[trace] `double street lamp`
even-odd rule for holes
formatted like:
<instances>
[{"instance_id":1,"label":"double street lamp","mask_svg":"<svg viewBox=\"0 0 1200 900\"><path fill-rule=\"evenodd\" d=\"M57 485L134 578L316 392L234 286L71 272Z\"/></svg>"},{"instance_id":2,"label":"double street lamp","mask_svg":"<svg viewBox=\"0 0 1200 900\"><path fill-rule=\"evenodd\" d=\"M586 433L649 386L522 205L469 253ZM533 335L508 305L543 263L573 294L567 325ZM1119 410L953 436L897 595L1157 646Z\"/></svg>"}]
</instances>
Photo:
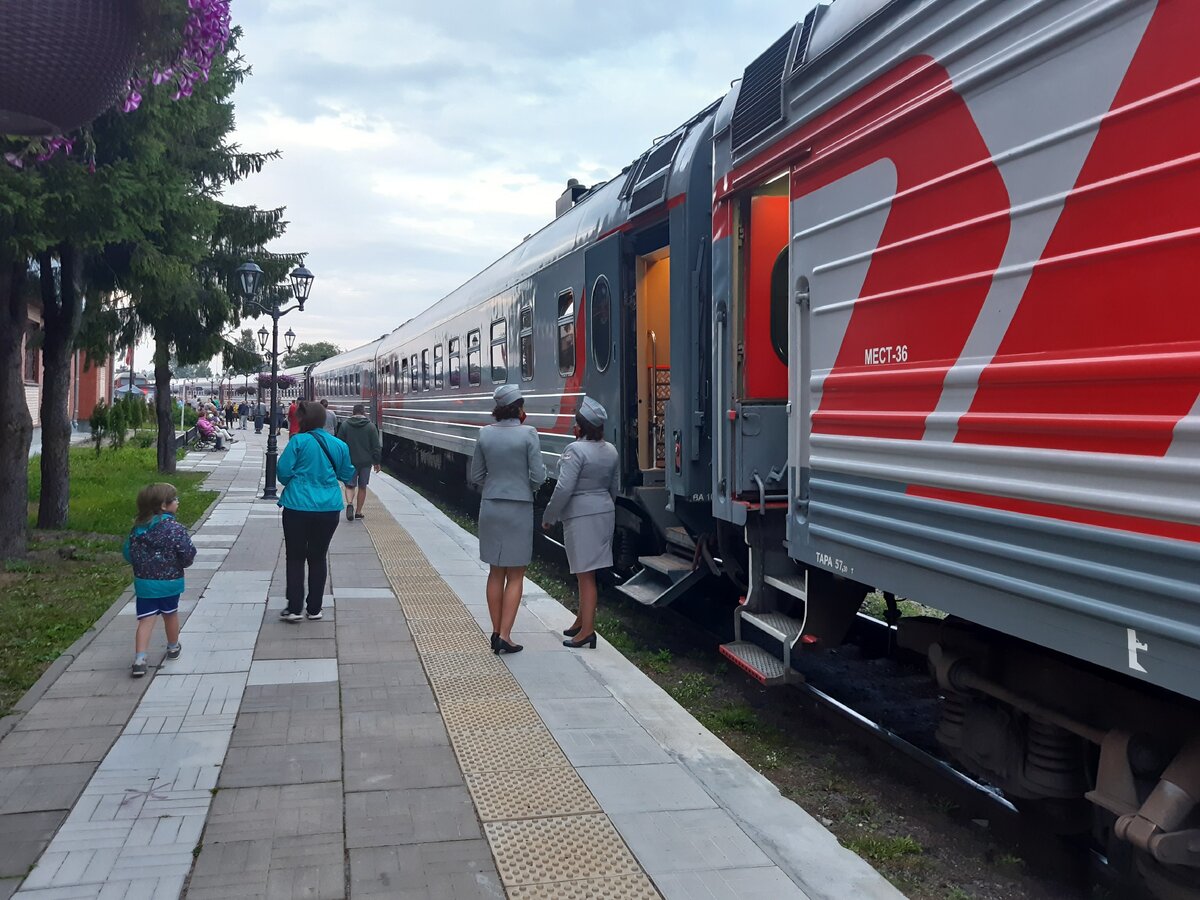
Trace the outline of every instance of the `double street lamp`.
<instances>
[{"instance_id":1,"label":"double street lamp","mask_svg":"<svg viewBox=\"0 0 1200 900\"><path fill-rule=\"evenodd\" d=\"M278 346L279 333L278 326L280 318L295 309L303 310L310 293L314 276L308 269L301 265L290 273L292 295L297 303L281 309L277 293L273 293L270 303L264 303L260 296L263 272L254 262L248 261L236 270L239 292L248 306L255 306L272 318L270 362L271 366L271 395L269 411L270 418L266 456L264 492L261 499L277 499L276 476L278 456L278 361L280 353ZM265 350L268 334L265 325L258 332L260 346ZM289 353L295 338L294 333L289 329L285 336Z\"/></svg>"}]
</instances>

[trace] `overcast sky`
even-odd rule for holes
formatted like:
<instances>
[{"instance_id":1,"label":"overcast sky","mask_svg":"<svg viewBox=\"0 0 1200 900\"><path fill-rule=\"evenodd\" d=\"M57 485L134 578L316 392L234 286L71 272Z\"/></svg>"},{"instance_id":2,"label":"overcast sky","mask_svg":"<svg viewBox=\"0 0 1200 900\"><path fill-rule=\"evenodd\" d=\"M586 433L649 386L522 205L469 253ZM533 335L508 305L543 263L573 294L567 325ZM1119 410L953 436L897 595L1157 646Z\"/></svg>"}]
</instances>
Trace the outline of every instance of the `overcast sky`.
<instances>
[{"instance_id":1,"label":"overcast sky","mask_svg":"<svg viewBox=\"0 0 1200 900\"><path fill-rule=\"evenodd\" d=\"M556 199L571 176L588 185L612 177L653 142L722 94L752 59L805 14L812 0L704 0L667 4L614 0L605 3L555 0L490 3L375 0L238 0L232 5L234 21L245 30L241 48L254 70L235 96L239 142L249 150L280 149L284 157L230 192L231 201L265 207L286 206L290 229L275 249L308 252L307 265L316 275L309 307L284 319L302 342L329 340L346 349L386 333L452 290L552 218Z\"/></svg>"}]
</instances>

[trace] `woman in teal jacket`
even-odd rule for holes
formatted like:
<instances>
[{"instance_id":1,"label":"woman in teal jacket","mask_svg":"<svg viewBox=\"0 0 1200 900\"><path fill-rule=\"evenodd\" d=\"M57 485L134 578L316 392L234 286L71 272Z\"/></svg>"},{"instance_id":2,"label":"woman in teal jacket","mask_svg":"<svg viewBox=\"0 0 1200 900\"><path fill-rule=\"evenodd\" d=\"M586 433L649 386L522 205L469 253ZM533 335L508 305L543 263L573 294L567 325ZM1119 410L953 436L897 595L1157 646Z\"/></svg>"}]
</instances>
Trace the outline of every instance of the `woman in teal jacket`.
<instances>
[{"instance_id":1,"label":"woman in teal jacket","mask_svg":"<svg viewBox=\"0 0 1200 900\"><path fill-rule=\"evenodd\" d=\"M279 615L286 622L300 622L304 616L313 621L322 618L322 600L328 573L326 559L328 548L339 521L343 500L339 482L350 482L355 474L346 443L324 431L325 411L317 402L303 401L297 408L298 433L289 440L278 461L277 476L284 489L280 496L285 541L287 606ZM308 567L307 598L304 591L306 562Z\"/></svg>"}]
</instances>

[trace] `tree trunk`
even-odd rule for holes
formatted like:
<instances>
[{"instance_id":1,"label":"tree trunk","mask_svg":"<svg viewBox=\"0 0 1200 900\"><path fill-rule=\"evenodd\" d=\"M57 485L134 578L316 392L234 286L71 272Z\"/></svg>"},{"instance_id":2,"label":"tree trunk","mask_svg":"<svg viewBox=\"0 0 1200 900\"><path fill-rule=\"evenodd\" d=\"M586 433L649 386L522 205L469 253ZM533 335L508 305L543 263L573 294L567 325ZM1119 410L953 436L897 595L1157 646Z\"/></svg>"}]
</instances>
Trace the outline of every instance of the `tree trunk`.
<instances>
[{"instance_id":1,"label":"tree trunk","mask_svg":"<svg viewBox=\"0 0 1200 900\"><path fill-rule=\"evenodd\" d=\"M154 365L156 392L155 403L158 427L157 452L159 472L172 475L176 470L175 429L171 407L170 382L171 378L169 344L165 339L156 336L155 342Z\"/></svg>"},{"instance_id":2,"label":"tree trunk","mask_svg":"<svg viewBox=\"0 0 1200 900\"><path fill-rule=\"evenodd\" d=\"M56 286L51 265L52 257L48 251L39 255L44 325L43 362L43 384L41 406L42 443L40 460L41 486L37 524L39 528L63 528L67 523L69 504L69 455L71 432L69 401L71 364L82 313L82 300L79 288L79 260L76 248L65 244L59 248L60 278Z\"/></svg>"},{"instance_id":3,"label":"tree trunk","mask_svg":"<svg viewBox=\"0 0 1200 900\"><path fill-rule=\"evenodd\" d=\"M24 391L22 340L28 326L27 301L24 290L27 266L24 257L17 260L0 260L0 408L5 412L0 418L0 560L23 557L27 549L28 493L28 458L32 434L32 421L26 402Z\"/></svg>"}]
</instances>

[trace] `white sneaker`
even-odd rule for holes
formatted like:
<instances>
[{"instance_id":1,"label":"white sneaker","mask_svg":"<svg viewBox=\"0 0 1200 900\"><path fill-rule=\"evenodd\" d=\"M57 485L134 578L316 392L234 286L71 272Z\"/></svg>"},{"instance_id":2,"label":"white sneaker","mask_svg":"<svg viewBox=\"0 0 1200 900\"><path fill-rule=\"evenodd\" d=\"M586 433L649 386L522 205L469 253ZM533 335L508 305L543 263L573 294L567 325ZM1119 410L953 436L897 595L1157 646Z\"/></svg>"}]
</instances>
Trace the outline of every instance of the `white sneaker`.
<instances>
[{"instance_id":1,"label":"white sneaker","mask_svg":"<svg viewBox=\"0 0 1200 900\"><path fill-rule=\"evenodd\" d=\"M314 614L305 612L305 618L312 621L319 620L323 619L323 612L320 611Z\"/></svg>"},{"instance_id":2,"label":"white sneaker","mask_svg":"<svg viewBox=\"0 0 1200 900\"><path fill-rule=\"evenodd\" d=\"M303 617L302 615L289 612L286 608L280 612L280 618L284 621L292 623L296 623L302 621Z\"/></svg>"}]
</instances>

